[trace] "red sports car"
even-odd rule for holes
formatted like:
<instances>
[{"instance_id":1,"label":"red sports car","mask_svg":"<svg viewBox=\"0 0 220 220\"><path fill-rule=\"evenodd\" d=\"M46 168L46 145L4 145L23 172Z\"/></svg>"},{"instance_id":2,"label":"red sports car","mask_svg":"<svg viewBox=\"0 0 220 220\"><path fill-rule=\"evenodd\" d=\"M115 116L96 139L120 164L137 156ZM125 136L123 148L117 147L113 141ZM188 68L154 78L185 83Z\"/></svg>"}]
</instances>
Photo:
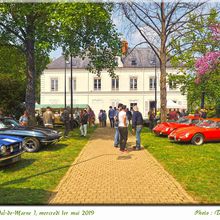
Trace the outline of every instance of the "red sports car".
<instances>
[{"instance_id":1,"label":"red sports car","mask_svg":"<svg viewBox=\"0 0 220 220\"><path fill-rule=\"evenodd\" d=\"M199 145L203 144L205 142L209 142L220 141L220 118L212 118L214 119L209 119L201 121L200 123L195 126L186 128L180 128L174 131L168 136L170 140L172 140L178 142L191 142L192 144Z\"/></svg>"},{"instance_id":2,"label":"red sports car","mask_svg":"<svg viewBox=\"0 0 220 220\"><path fill-rule=\"evenodd\" d=\"M167 136L173 131L178 128L193 126L201 121L202 119L198 117L192 116L185 116L180 118L175 122L164 122L159 124L153 128L153 131L156 135Z\"/></svg>"}]
</instances>

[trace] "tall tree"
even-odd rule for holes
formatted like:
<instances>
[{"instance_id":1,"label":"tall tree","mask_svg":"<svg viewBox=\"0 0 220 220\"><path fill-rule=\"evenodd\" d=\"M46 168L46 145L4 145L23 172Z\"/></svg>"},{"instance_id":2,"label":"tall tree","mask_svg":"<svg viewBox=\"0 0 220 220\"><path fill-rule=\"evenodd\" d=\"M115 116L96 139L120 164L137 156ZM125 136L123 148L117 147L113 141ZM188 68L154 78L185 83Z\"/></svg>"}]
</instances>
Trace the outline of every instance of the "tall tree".
<instances>
[{"instance_id":1,"label":"tall tree","mask_svg":"<svg viewBox=\"0 0 220 220\"><path fill-rule=\"evenodd\" d=\"M191 22L187 25L187 29L191 30L186 33L182 38L177 41L173 41L173 48L175 48L175 52L177 55L171 59L172 65L178 69L183 74L177 75L170 75L169 79L176 82L180 87L181 91L188 94L188 99L189 107L195 107L201 105L202 109L204 106L204 97L206 97L206 105L215 105L220 93L218 86L220 78L218 71L219 71L219 60L220 54L219 33L213 32L213 28L219 30L213 27L219 27L219 17L218 13L216 9L211 9L208 17L198 17L195 13L190 15ZM181 44L187 44L184 51L178 46Z\"/></svg>"},{"instance_id":2,"label":"tall tree","mask_svg":"<svg viewBox=\"0 0 220 220\"><path fill-rule=\"evenodd\" d=\"M36 57L44 57L45 54L48 54L49 50L52 49L53 41L53 28L50 16L52 9L50 4L36 3L28 3L24 4L18 3L5 3L0 5L0 32L1 44L8 45L17 48L24 54L26 62L26 93L25 100L26 108L31 117L32 121L33 121L35 109L35 93L36 71Z\"/></svg>"},{"instance_id":3,"label":"tall tree","mask_svg":"<svg viewBox=\"0 0 220 220\"><path fill-rule=\"evenodd\" d=\"M71 53L75 55L79 54L82 49L90 48L90 52L97 45L98 39L102 39L103 46L108 40L114 27L111 25L106 25L106 23L111 24L110 16L106 16L110 13L110 8L106 7L105 4L98 4L94 3L89 5L81 3L70 3L66 4L56 3L6 3L0 5L0 36L2 44L6 45L10 45L19 49L26 56L26 64L27 82L25 104L26 102L26 108L32 118L34 118L35 104L36 98L35 94L36 72L36 66L44 68L46 63L47 59L40 59L47 57L49 52L53 49L55 45L63 45L62 40L68 39L71 46ZM93 30L93 27L97 32L95 36L87 35L87 30ZM111 45L106 43L109 53L112 54ZM110 29L108 31L102 32L102 30L108 28ZM69 32L65 31L63 27L70 30ZM97 66L95 62L93 62L94 66ZM98 13L100 9L102 13ZM94 23L95 19L98 22ZM106 54L101 53L106 57ZM93 10L89 11L91 7ZM93 57L94 61L97 59Z\"/></svg>"},{"instance_id":4,"label":"tall tree","mask_svg":"<svg viewBox=\"0 0 220 220\"><path fill-rule=\"evenodd\" d=\"M119 55L120 47L120 41L115 26L112 21L111 15L113 8L113 4L94 3L80 3L78 4L60 4L58 8L54 15L61 18L57 21L60 22L60 35L62 39L61 45L66 56L70 55L75 56L79 56L84 58L85 56L89 58L89 65L88 69L94 73L100 74L102 69L106 69L110 74L110 75L114 75L114 70L116 66L115 57ZM78 15L76 18L76 11ZM71 19L74 17L76 19Z\"/></svg>"},{"instance_id":5,"label":"tall tree","mask_svg":"<svg viewBox=\"0 0 220 220\"><path fill-rule=\"evenodd\" d=\"M61 45L66 59L70 56L71 76L70 76L72 81L72 58L77 56L84 59L85 57L89 58L89 64L87 68L90 72L100 75L103 69L107 70L111 76L114 76L114 70L116 66L115 57L119 54L120 48L120 41L114 25L111 20L112 4L108 4L98 3L95 4L91 3L81 3L79 4L60 4L57 10L55 11L54 16L60 18L56 20L60 28L59 34L60 34L62 41ZM73 120L73 85L71 82L70 94L71 92L71 120ZM79 15L76 17L76 11ZM74 21L72 18L75 17Z\"/></svg>"},{"instance_id":6,"label":"tall tree","mask_svg":"<svg viewBox=\"0 0 220 220\"><path fill-rule=\"evenodd\" d=\"M120 5L124 15L133 26L140 34L143 38L143 43L147 43L151 48L157 57L159 61L160 65L160 87L161 121L165 121L167 116L166 112L167 108L167 102L166 77L167 79L166 65L170 60L172 56L176 56L173 52L172 43L173 39L175 41L182 37L187 31L186 26L189 21L188 15L193 11L197 10L197 16L201 16L201 13L198 9L205 4L201 1L195 2L171 1L164 2L166 1L162 0L160 1L142 2L132 2L120 3ZM180 45L178 46L182 47L185 45Z\"/></svg>"}]
</instances>

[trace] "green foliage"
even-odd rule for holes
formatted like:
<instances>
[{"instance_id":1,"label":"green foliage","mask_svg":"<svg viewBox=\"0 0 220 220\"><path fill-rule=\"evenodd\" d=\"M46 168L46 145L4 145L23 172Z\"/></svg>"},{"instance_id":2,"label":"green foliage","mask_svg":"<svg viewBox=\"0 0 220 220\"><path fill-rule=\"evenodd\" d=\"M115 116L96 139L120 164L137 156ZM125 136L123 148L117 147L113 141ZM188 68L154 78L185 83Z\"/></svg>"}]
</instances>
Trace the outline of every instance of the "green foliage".
<instances>
[{"instance_id":1,"label":"green foliage","mask_svg":"<svg viewBox=\"0 0 220 220\"><path fill-rule=\"evenodd\" d=\"M22 105L25 99L25 82L21 77L17 76L13 73L11 74L0 74L0 84L1 98L0 107L6 115L8 114L12 114L18 117L20 116L24 109Z\"/></svg>"},{"instance_id":2,"label":"green foliage","mask_svg":"<svg viewBox=\"0 0 220 220\"><path fill-rule=\"evenodd\" d=\"M190 22L188 23L188 27L189 31L180 39L176 41L172 41L172 47L174 48L174 52L175 56L171 60L171 64L178 69L182 73L175 76L169 75L169 80L173 80L177 82L183 94L187 94L188 100L188 105L189 109L200 105L202 91L206 92L205 93L205 105L208 106L212 105L212 107L216 105L216 101L220 96L220 92L218 88L218 85L220 81L220 77L218 72L219 68L211 73L203 76L201 83L197 84L195 82L196 77L195 64L197 58L202 56L208 52L218 50L220 49L219 42L213 39L211 30L209 29L209 25L219 23L218 15L215 9L211 9L209 17L200 16L199 18L196 14L190 14ZM185 45L182 47L178 46L180 45Z\"/></svg>"},{"instance_id":3,"label":"green foliage","mask_svg":"<svg viewBox=\"0 0 220 220\"><path fill-rule=\"evenodd\" d=\"M0 74L14 74L14 76L24 79L25 75L25 68L26 64L25 61L25 57L17 48L10 46L0 46Z\"/></svg>"},{"instance_id":4,"label":"green foliage","mask_svg":"<svg viewBox=\"0 0 220 220\"><path fill-rule=\"evenodd\" d=\"M93 73L100 74L102 69L107 69L110 75L114 75L114 70L116 65L115 58L119 53L120 49L120 41L117 34L116 29L111 20L112 4L95 3L76 3L74 4L59 4L59 6L55 12L54 16L57 18L56 21L60 22L60 35L63 41L61 45L66 56L71 54L74 56L79 56L83 58L86 56L90 59L90 63L88 69Z\"/></svg>"},{"instance_id":5,"label":"green foliage","mask_svg":"<svg viewBox=\"0 0 220 220\"><path fill-rule=\"evenodd\" d=\"M48 55L50 51L58 46L62 46L66 55L70 54L83 57L87 55L91 60L89 71L99 73L104 67L108 70L110 74L114 74L115 62L115 55L119 52L120 45L114 25L112 23L111 17L112 5L105 3L37 3L4 3L0 5L0 46L11 46L21 51L25 57L26 71L27 71L26 78L27 85L25 102L27 110L32 117L34 116L34 105L36 100L35 93L35 89L39 90L39 84L33 88L39 80L39 75L49 62Z\"/></svg>"}]
</instances>

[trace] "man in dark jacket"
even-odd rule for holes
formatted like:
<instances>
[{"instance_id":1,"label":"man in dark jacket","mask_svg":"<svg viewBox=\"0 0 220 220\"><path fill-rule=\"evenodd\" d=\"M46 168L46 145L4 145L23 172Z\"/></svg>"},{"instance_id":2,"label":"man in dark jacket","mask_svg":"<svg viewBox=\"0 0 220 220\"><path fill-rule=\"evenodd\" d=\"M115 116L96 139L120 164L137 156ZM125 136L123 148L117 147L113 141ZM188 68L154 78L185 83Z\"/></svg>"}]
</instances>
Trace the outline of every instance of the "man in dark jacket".
<instances>
[{"instance_id":1,"label":"man in dark jacket","mask_svg":"<svg viewBox=\"0 0 220 220\"><path fill-rule=\"evenodd\" d=\"M70 113L70 109L68 106L65 110L64 108L64 111L61 116L62 120L64 124L64 137L68 137L69 132L70 128L70 119L69 115Z\"/></svg>"},{"instance_id":2,"label":"man in dark jacket","mask_svg":"<svg viewBox=\"0 0 220 220\"><path fill-rule=\"evenodd\" d=\"M87 125L89 116L86 109L83 110L83 115L81 117L81 124L80 122L81 126L80 125L81 136L82 136L86 137L87 133Z\"/></svg>"},{"instance_id":3,"label":"man in dark jacket","mask_svg":"<svg viewBox=\"0 0 220 220\"><path fill-rule=\"evenodd\" d=\"M143 119L142 115L139 111L137 106L135 106L133 107L132 124L132 129L133 133L136 133L136 146L134 147L136 150L140 150L141 148L141 142L140 135L143 125Z\"/></svg>"},{"instance_id":4,"label":"man in dark jacket","mask_svg":"<svg viewBox=\"0 0 220 220\"><path fill-rule=\"evenodd\" d=\"M108 115L110 122L111 129L112 128L114 128L114 121L115 111L112 107L111 105L109 108Z\"/></svg>"}]
</instances>

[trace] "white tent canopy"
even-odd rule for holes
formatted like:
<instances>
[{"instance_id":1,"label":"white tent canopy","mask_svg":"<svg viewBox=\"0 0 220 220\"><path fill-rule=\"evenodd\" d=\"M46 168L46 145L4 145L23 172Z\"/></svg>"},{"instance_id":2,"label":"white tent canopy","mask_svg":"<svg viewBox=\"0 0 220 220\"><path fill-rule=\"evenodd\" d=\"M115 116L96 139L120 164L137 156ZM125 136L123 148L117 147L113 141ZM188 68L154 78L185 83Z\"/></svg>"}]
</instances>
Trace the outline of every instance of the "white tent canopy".
<instances>
[{"instance_id":1,"label":"white tent canopy","mask_svg":"<svg viewBox=\"0 0 220 220\"><path fill-rule=\"evenodd\" d=\"M182 109L183 107L183 106L176 103L172 100L167 100L167 108L175 108L176 109L177 108Z\"/></svg>"}]
</instances>

